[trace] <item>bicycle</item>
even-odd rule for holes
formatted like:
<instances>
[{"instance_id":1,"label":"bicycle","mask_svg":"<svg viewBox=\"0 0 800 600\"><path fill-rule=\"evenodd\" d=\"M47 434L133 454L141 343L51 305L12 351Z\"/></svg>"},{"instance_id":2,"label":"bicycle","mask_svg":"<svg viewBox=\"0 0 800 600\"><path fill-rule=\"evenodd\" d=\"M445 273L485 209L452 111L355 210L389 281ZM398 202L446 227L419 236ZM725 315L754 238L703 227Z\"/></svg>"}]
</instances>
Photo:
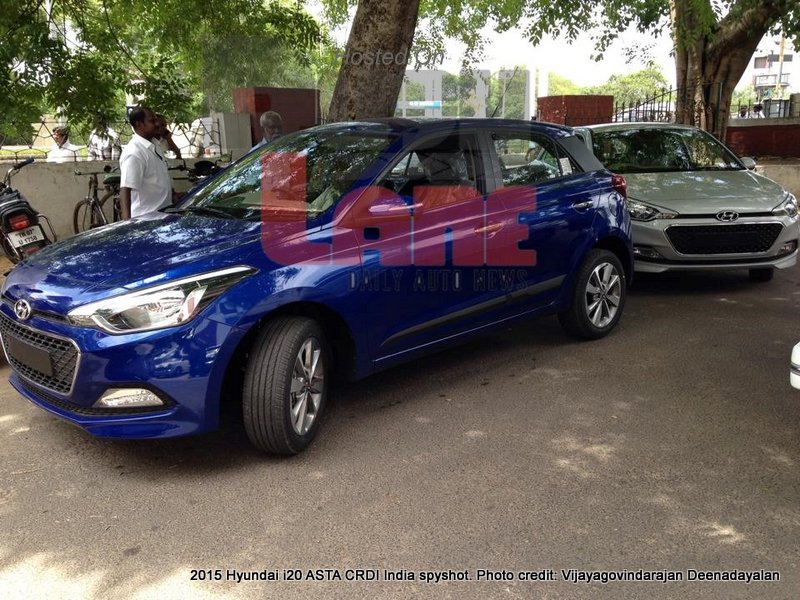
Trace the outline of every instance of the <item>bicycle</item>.
<instances>
[{"instance_id":1,"label":"bicycle","mask_svg":"<svg viewBox=\"0 0 800 600\"><path fill-rule=\"evenodd\" d=\"M73 171L76 176L89 175L89 189L86 197L75 205L73 215L73 227L76 234L120 220L121 215L120 210L119 189L120 177L119 173L114 173L115 169L108 166L102 171L90 172ZM113 198L112 220L109 221L103 209L109 198ZM103 183L106 193L98 199L98 175L104 175Z\"/></svg>"}]
</instances>

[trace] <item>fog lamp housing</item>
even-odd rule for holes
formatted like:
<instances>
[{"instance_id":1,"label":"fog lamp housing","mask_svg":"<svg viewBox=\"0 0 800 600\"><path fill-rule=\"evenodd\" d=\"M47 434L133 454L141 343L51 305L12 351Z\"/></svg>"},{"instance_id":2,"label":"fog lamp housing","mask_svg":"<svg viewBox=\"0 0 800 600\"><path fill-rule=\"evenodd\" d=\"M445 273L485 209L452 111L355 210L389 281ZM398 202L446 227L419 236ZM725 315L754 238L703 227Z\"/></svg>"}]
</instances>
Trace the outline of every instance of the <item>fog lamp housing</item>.
<instances>
[{"instance_id":1,"label":"fog lamp housing","mask_svg":"<svg viewBox=\"0 0 800 600\"><path fill-rule=\"evenodd\" d=\"M116 388L107 390L93 405L94 408L150 408L154 407L165 406L164 401L151 391L141 388Z\"/></svg>"},{"instance_id":2,"label":"fog lamp housing","mask_svg":"<svg viewBox=\"0 0 800 600\"><path fill-rule=\"evenodd\" d=\"M635 245L633 249L634 259L651 260L657 260L663 258L661 254L651 247L647 246L637 246Z\"/></svg>"},{"instance_id":3,"label":"fog lamp housing","mask_svg":"<svg viewBox=\"0 0 800 600\"><path fill-rule=\"evenodd\" d=\"M787 242L782 245L778 252L778 256L782 256L794 252L797 248L797 240L793 240L788 242Z\"/></svg>"}]
</instances>

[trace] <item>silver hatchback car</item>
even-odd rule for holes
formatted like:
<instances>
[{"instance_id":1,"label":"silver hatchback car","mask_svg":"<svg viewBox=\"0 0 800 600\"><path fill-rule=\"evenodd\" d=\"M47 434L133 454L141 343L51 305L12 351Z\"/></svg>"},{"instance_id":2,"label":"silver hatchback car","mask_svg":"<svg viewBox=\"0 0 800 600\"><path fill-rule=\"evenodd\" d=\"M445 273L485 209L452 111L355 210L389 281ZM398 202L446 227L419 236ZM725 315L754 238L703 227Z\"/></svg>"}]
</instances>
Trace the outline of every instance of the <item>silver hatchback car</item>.
<instances>
[{"instance_id":1,"label":"silver hatchback car","mask_svg":"<svg viewBox=\"0 0 800 600\"><path fill-rule=\"evenodd\" d=\"M751 159L738 157L711 135L695 127L660 123L614 123L576 129L596 156L612 172L624 175L627 182L628 206L631 217L636 271L656 273L675 270L744 268L749 270L750 278L757 281L770 281L776 268L787 268L796 265L799 233L797 198L775 182L754 172L755 162Z\"/></svg>"}]
</instances>

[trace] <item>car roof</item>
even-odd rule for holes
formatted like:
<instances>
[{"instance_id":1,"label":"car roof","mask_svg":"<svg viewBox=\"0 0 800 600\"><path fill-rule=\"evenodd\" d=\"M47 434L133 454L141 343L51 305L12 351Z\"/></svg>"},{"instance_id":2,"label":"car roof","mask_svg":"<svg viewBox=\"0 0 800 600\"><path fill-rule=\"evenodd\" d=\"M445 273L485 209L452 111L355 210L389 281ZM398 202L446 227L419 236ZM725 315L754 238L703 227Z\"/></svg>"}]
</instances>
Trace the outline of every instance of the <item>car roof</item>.
<instances>
[{"instance_id":1,"label":"car roof","mask_svg":"<svg viewBox=\"0 0 800 600\"><path fill-rule=\"evenodd\" d=\"M340 122L319 126L320 130L334 131L339 130L364 131L384 128L394 133L409 133L413 132L424 133L452 129L456 127L482 128L514 128L522 126L530 127L555 137L561 137L574 134L573 129L562 125L544 122L508 119L484 118L411 118L393 117L391 118L373 118L349 122Z\"/></svg>"},{"instance_id":2,"label":"car roof","mask_svg":"<svg viewBox=\"0 0 800 600\"><path fill-rule=\"evenodd\" d=\"M674 129L697 130L696 126L674 123L652 122L617 122L613 123L607 123L584 126L588 129L595 131L616 131L634 129Z\"/></svg>"}]
</instances>

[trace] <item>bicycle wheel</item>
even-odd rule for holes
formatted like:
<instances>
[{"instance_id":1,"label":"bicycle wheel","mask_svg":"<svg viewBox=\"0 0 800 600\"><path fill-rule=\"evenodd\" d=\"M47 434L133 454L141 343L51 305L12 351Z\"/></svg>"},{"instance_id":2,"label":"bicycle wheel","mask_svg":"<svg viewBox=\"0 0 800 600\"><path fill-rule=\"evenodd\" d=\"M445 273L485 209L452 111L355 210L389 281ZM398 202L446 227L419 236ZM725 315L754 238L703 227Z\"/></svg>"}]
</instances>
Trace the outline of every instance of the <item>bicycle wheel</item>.
<instances>
[{"instance_id":1,"label":"bicycle wheel","mask_svg":"<svg viewBox=\"0 0 800 600\"><path fill-rule=\"evenodd\" d=\"M95 203L88 200L83 200L76 205L73 216L73 227L76 234L106 224L106 220L99 206Z\"/></svg>"}]
</instances>

